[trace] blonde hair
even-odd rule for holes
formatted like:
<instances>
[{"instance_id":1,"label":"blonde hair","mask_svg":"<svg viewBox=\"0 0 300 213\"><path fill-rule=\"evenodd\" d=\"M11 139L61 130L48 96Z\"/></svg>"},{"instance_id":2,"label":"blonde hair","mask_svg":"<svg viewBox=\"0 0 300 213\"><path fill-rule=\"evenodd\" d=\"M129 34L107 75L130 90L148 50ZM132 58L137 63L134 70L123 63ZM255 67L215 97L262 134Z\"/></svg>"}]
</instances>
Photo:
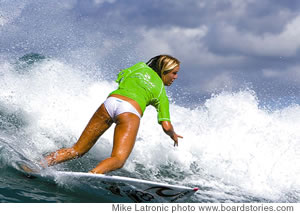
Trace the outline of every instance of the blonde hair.
<instances>
[{"instance_id":1,"label":"blonde hair","mask_svg":"<svg viewBox=\"0 0 300 213\"><path fill-rule=\"evenodd\" d=\"M161 77L163 76L161 75L165 75L175 68L176 66L180 65L180 61L177 59L169 55L159 55L150 59L146 64L150 67Z\"/></svg>"}]
</instances>

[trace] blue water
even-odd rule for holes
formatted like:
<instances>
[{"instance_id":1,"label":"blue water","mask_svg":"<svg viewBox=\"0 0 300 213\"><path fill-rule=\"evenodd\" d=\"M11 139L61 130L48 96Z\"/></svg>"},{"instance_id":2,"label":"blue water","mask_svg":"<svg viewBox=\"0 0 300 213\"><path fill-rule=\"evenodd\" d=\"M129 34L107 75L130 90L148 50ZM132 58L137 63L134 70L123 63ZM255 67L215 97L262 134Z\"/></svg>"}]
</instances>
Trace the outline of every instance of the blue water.
<instances>
[{"instance_id":1,"label":"blue water","mask_svg":"<svg viewBox=\"0 0 300 213\"><path fill-rule=\"evenodd\" d=\"M185 202L300 202L300 131L300 105L292 104L285 107L270 109L260 105L255 91L247 89L237 92L224 92L208 97L206 101L190 108L172 102L170 106L172 121L177 132L185 137L179 143L179 147L173 147L173 143L163 132L157 123L155 108L149 107L145 112L134 149L124 168L111 174L200 188L198 192ZM87 74L86 70L56 58L44 58L36 55L18 60L1 60L0 65L0 202L114 202L114 196L98 197L78 191L70 190L70 186L58 182L53 184L36 178L30 179L15 169L18 162L27 161L39 162L44 155L63 147L71 146L76 140L93 113L111 91L117 86L114 82L101 77ZM52 167L51 170L88 171L109 155L111 151L113 132L113 126L99 140L90 152L82 158ZM28 59L35 59L32 64Z\"/></svg>"}]
</instances>

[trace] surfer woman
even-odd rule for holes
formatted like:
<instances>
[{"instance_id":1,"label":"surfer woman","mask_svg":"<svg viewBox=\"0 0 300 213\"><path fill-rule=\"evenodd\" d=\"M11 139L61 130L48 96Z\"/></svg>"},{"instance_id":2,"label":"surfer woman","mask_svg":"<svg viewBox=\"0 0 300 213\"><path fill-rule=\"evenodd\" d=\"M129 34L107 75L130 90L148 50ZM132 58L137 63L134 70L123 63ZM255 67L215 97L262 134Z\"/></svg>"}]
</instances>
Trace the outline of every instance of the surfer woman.
<instances>
[{"instance_id":1,"label":"surfer woman","mask_svg":"<svg viewBox=\"0 0 300 213\"><path fill-rule=\"evenodd\" d=\"M114 134L114 138L112 152L110 157L100 162L90 173L98 173L103 174L123 167L125 162L129 156L134 146L141 118L147 105L152 105L157 109L158 115L158 121L161 125L165 133L171 137L174 142L174 146L178 146L178 139L183 137L176 134L170 121L169 108L169 103L164 86L169 86L177 79L180 63L176 58L168 55L159 55L152 58L146 63L140 62L120 72L116 81L119 85L118 89L112 92L101 106L97 110L92 117L77 142L70 148L64 148L52 153L45 157L46 162L49 166L53 165L82 156L91 149L101 135L114 123L116 124Z\"/></svg>"}]
</instances>

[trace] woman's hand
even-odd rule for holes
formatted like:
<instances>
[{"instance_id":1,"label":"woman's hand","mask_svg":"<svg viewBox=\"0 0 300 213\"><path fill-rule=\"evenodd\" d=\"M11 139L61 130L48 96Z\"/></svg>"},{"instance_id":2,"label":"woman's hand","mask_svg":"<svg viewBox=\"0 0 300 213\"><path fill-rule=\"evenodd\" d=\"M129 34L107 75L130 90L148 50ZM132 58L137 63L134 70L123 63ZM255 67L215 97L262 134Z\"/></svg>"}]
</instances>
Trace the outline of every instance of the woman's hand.
<instances>
[{"instance_id":1,"label":"woman's hand","mask_svg":"<svg viewBox=\"0 0 300 213\"><path fill-rule=\"evenodd\" d=\"M184 138L182 136L177 134L174 132L173 136L170 137L173 139L174 143L174 147L177 146L178 146L178 138Z\"/></svg>"},{"instance_id":2,"label":"woman's hand","mask_svg":"<svg viewBox=\"0 0 300 213\"><path fill-rule=\"evenodd\" d=\"M176 134L171 123L172 122L166 121L162 121L162 123L161 124L163 129L165 133L171 137L174 142L174 147L177 146L178 146L178 138L184 138L180 135Z\"/></svg>"}]
</instances>

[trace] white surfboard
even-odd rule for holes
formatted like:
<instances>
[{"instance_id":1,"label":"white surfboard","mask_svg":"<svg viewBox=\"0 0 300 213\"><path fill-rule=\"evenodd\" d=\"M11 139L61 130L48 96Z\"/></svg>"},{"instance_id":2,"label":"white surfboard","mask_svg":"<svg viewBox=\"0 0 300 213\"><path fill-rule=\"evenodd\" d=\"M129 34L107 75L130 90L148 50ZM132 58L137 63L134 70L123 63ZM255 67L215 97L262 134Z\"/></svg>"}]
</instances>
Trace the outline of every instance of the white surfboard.
<instances>
[{"instance_id":1,"label":"white surfboard","mask_svg":"<svg viewBox=\"0 0 300 213\"><path fill-rule=\"evenodd\" d=\"M140 203L153 202L182 202L194 194L199 188L192 188L183 186L173 185L125 177L104 175L79 172L52 171L50 172L44 172L32 174L33 176L45 179L48 181L54 182L61 186L78 192L82 190L95 196L110 196L114 202L136 202Z\"/></svg>"}]
</instances>

